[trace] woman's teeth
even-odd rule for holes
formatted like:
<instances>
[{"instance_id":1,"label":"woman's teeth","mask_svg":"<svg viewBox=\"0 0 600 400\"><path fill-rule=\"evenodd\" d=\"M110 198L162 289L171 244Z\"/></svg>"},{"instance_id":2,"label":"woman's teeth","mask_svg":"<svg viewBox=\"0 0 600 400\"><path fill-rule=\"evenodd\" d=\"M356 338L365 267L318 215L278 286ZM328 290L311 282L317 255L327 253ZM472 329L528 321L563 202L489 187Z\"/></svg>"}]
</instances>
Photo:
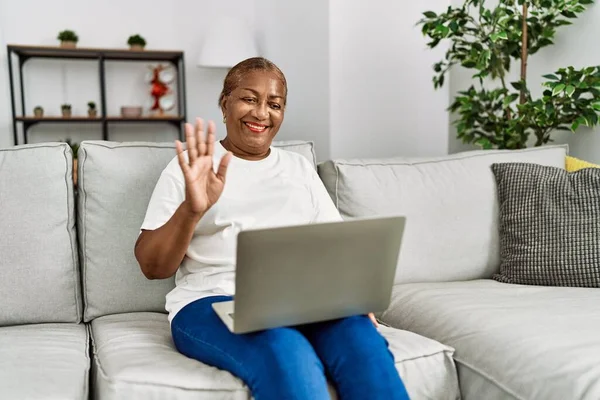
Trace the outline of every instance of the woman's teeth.
<instances>
[{"instance_id":1,"label":"woman's teeth","mask_svg":"<svg viewBox=\"0 0 600 400\"><path fill-rule=\"evenodd\" d=\"M256 125L249 123L245 123L252 131L261 132L265 130L266 128L266 126L260 125Z\"/></svg>"}]
</instances>

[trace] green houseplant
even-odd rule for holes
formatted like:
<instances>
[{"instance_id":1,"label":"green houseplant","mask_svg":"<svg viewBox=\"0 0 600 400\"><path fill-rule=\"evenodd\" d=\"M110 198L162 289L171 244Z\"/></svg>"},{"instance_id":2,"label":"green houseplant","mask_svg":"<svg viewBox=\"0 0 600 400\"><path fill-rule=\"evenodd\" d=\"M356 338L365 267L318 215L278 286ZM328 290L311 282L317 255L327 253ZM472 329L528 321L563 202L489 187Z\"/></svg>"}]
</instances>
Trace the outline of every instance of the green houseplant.
<instances>
[{"instance_id":1,"label":"green houseplant","mask_svg":"<svg viewBox=\"0 0 600 400\"><path fill-rule=\"evenodd\" d=\"M144 49L146 45L146 41L143 37L138 34L129 37L127 42L130 47L130 50L142 50Z\"/></svg>"},{"instance_id":2,"label":"green houseplant","mask_svg":"<svg viewBox=\"0 0 600 400\"><path fill-rule=\"evenodd\" d=\"M34 109L34 116L37 118L42 118L44 114L44 110L43 107L39 106L36 106Z\"/></svg>"},{"instance_id":3,"label":"green houseplant","mask_svg":"<svg viewBox=\"0 0 600 400\"><path fill-rule=\"evenodd\" d=\"M71 105L69 104L62 104L61 107L62 114L64 118L68 118L71 117Z\"/></svg>"},{"instance_id":4,"label":"green houseplant","mask_svg":"<svg viewBox=\"0 0 600 400\"><path fill-rule=\"evenodd\" d=\"M92 101L91 101L87 103L88 107L88 115L90 118L94 118L97 116L97 112L96 103Z\"/></svg>"},{"instance_id":5,"label":"green houseplant","mask_svg":"<svg viewBox=\"0 0 600 400\"><path fill-rule=\"evenodd\" d=\"M75 32L71 30L64 30L58 33L57 39L61 41L61 47L66 48L75 48L79 38Z\"/></svg>"},{"instance_id":6,"label":"green houseplant","mask_svg":"<svg viewBox=\"0 0 600 400\"><path fill-rule=\"evenodd\" d=\"M592 66L578 70L570 66L545 75L544 90L541 98L533 98L527 83L528 58L543 48L552 45L556 32L560 27L571 24L571 20L584 11L595 0L500 0L494 2L494 6L488 7L485 0L465 0L461 7L450 7L444 12L439 14L428 10L418 23L424 35L430 39L428 46L433 49L443 42L448 42L449 46L444 59L434 65L434 88L441 88L444 84L446 75L453 66L458 65L474 71L474 84L468 88L459 92L449 108L459 117L454 123L457 128L457 135L463 142L475 144L483 148L519 149L525 147L533 135L536 147L552 141L551 134L557 130L575 131L581 124L590 127L597 125L600 108L600 66ZM520 65L520 80L508 83L508 75L515 60Z\"/></svg>"}]
</instances>

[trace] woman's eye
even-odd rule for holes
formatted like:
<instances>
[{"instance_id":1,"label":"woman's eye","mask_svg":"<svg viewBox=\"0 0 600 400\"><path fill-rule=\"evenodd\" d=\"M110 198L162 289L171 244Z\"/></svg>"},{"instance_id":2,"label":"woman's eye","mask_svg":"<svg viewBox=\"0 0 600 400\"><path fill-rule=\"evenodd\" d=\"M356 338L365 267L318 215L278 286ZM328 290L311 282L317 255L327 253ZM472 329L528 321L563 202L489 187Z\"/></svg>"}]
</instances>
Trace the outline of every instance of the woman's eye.
<instances>
[{"instance_id":1,"label":"woman's eye","mask_svg":"<svg viewBox=\"0 0 600 400\"><path fill-rule=\"evenodd\" d=\"M272 108L277 110L281 109L281 108L280 104L274 103L272 104L271 105Z\"/></svg>"},{"instance_id":2,"label":"woman's eye","mask_svg":"<svg viewBox=\"0 0 600 400\"><path fill-rule=\"evenodd\" d=\"M255 101L255 99L253 98L244 98L244 102L245 101L249 103L254 103Z\"/></svg>"}]
</instances>

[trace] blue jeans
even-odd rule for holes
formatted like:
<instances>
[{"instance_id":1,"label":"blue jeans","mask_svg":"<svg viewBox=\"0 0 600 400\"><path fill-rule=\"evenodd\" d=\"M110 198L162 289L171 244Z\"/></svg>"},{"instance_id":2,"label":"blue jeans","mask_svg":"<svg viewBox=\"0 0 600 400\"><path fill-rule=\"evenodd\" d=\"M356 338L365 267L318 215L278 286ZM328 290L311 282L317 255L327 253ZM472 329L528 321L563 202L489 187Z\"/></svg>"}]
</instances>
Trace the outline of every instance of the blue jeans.
<instances>
[{"instance_id":1,"label":"blue jeans","mask_svg":"<svg viewBox=\"0 0 600 400\"><path fill-rule=\"evenodd\" d=\"M188 305L177 313L171 324L172 335L177 350L184 355L220 369L227 370L245 382L256 400L308 399L313 400L329 399L326 376L333 382L341 400L389 399L409 399L404 385L395 367L393 356L387 347L387 343L366 316L359 316L289 328L279 328L244 334L232 334L212 309L212 302L232 300L226 296L215 296L198 300Z\"/></svg>"}]
</instances>

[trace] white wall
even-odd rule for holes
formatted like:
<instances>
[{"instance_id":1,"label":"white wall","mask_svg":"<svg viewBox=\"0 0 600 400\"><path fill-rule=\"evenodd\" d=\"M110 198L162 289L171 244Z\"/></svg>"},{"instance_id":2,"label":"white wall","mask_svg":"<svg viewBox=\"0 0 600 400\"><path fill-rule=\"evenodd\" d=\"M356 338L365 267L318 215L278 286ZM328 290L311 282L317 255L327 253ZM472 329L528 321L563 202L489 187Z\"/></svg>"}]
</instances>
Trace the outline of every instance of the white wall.
<instances>
[{"instance_id":1,"label":"white wall","mask_svg":"<svg viewBox=\"0 0 600 400\"><path fill-rule=\"evenodd\" d=\"M316 0L291 1L273 0L256 0L255 23L263 55L278 65L284 73L288 82L288 103L284 123L278 135L278 140L301 139L314 141L318 159L323 160L329 158L330 152L329 129L329 50L328 30L329 18L328 1Z\"/></svg>"},{"instance_id":2,"label":"white wall","mask_svg":"<svg viewBox=\"0 0 600 400\"><path fill-rule=\"evenodd\" d=\"M56 45L55 37L60 30L68 28L78 32L81 47L126 47L125 42L130 34L139 33L148 40L148 48L185 50L188 106L188 120L200 116L216 120L220 135L225 134L217 102L226 70L198 68L195 64L199 54L206 26L220 15L231 14L242 16L257 32L258 44L262 54L276 63L287 76L289 88L289 107L278 139L297 139L314 140L320 161L329 156L328 3L319 0L284 2L273 0L231 0L226 2L179 0L169 3L139 0L98 2L67 0L48 2L25 0L20 3L0 0L0 82L7 83L6 58L6 43ZM96 63L38 60L30 60L25 66L27 111L30 115L34 106L41 103L48 115L60 115L60 103L72 103L74 115L85 113L88 100L99 100ZM107 69L109 114L118 114L121 105L146 103L149 86L143 81L146 64L113 63ZM35 142L71 138L76 141L101 138L100 127L87 125L45 125L33 126L29 140ZM176 130L168 125L127 125L110 127L110 139L118 141L141 140L170 141L176 139ZM12 131L9 96L0 91L0 147L12 145Z\"/></svg>"},{"instance_id":3,"label":"white wall","mask_svg":"<svg viewBox=\"0 0 600 400\"><path fill-rule=\"evenodd\" d=\"M528 73L528 83L533 95L538 98L543 90L541 84L544 80L541 75L551 73L560 68L571 65L577 68L600 65L600 54L597 41L600 36L600 4L594 4L571 25L558 30L555 40L555 45L544 49L529 58ZM600 162L600 138L598 130L591 130L583 126L575 134L560 132L554 135L556 143L568 143L570 148L570 154L594 162ZM450 81L450 94L453 98L457 91L467 88L471 83L471 73L463 69L456 69L451 72ZM474 148L459 142L456 138L456 129L452 125L450 129L449 152L455 152ZM514 80L518 80L519 66L514 63L512 73ZM451 0L454 6L462 4L463 0Z\"/></svg>"},{"instance_id":4,"label":"white wall","mask_svg":"<svg viewBox=\"0 0 600 400\"><path fill-rule=\"evenodd\" d=\"M170 3L142 0L92 2L88 0L57 0L50 2L27 0L18 2L0 0L0 32L4 34L0 39L0 82L8 84L8 74L6 70L6 43L41 45L57 45L56 35L62 29L73 29L78 33L81 47L110 47L125 48L128 35L139 33L147 39L149 49L176 49L185 51L188 107L188 120L198 116L221 121L221 113L216 104L226 71L222 69L204 69L196 66L205 27L208 22L226 13L232 13L246 19L250 27L254 25L255 5L253 1L231 0L225 3L206 0L177 0ZM97 67L94 62L42 60L29 60L25 67L25 86L28 115L37 103L44 107L47 115L60 115L60 103L72 103L74 114L85 114L87 101L92 100L99 101L99 87ZM111 63L107 64L108 112L117 115L121 105L147 103L149 86L144 81L147 63ZM30 142L60 140L70 136L75 141L101 138L100 126L73 124L49 125L34 126L30 131ZM171 125L127 124L110 127L111 140L119 141L142 140L173 141L178 133ZM12 145L12 130L8 92L0 91L0 147ZM219 133L224 133L224 127L218 123Z\"/></svg>"},{"instance_id":5,"label":"white wall","mask_svg":"<svg viewBox=\"0 0 600 400\"><path fill-rule=\"evenodd\" d=\"M431 0L427 2L388 0L330 0L330 67L331 149L333 158L347 157L428 156L446 154L448 147L448 88L435 91L432 84L432 66L443 54L443 49L427 50L425 39L415 25L426 9L443 9L449 5L449 0Z\"/></svg>"}]
</instances>

